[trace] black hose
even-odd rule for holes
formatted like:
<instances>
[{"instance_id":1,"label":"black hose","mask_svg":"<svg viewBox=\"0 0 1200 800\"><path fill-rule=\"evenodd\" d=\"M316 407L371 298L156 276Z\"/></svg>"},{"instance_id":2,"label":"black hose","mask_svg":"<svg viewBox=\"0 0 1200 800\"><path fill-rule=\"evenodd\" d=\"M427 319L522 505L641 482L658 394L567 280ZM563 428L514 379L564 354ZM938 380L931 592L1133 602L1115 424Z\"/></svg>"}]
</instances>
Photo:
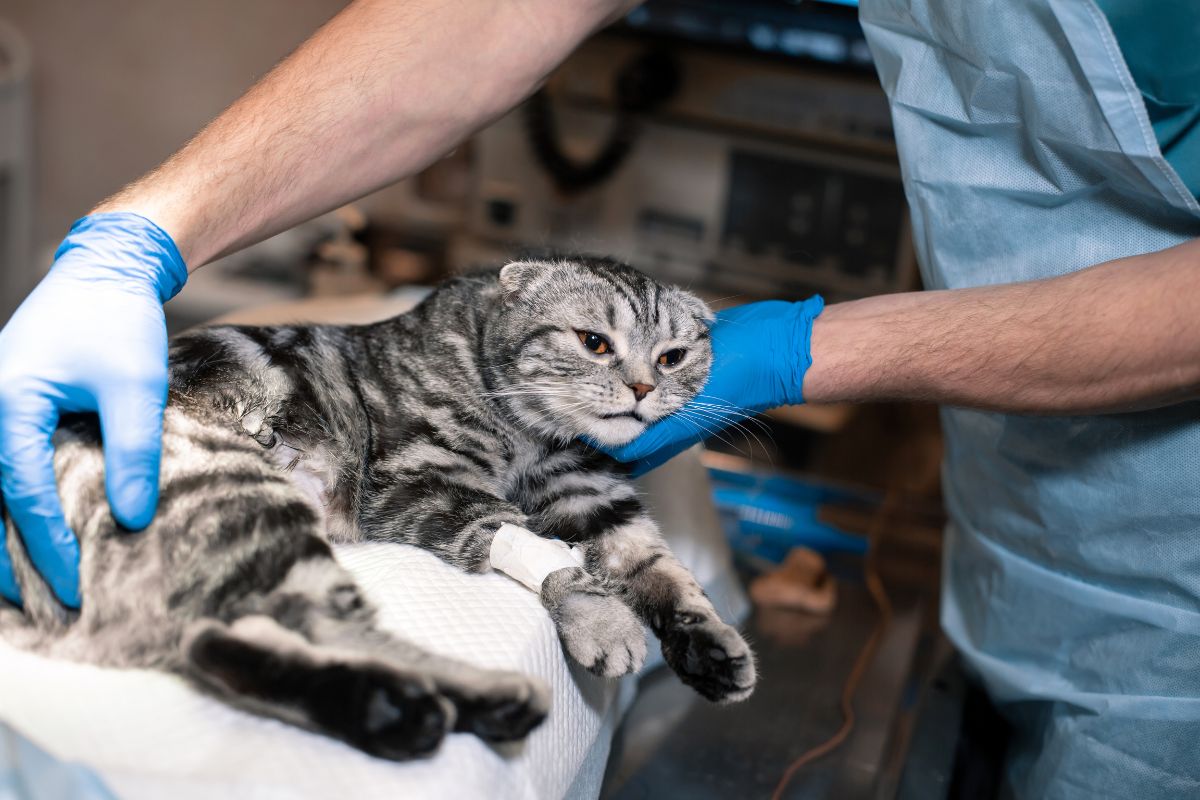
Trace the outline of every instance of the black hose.
<instances>
[{"instance_id":1,"label":"black hose","mask_svg":"<svg viewBox=\"0 0 1200 800\"><path fill-rule=\"evenodd\" d=\"M640 116L660 107L677 93L681 80L679 65L674 57L660 49L643 53L621 68L615 76L613 93L616 101L616 115L607 139L592 158L585 161L575 161L562 150L556 119L548 93L543 88L533 95L523 108L529 137L536 159L551 177L559 191L567 195L576 194L603 183L615 173L631 152L640 132Z\"/></svg>"}]
</instances>

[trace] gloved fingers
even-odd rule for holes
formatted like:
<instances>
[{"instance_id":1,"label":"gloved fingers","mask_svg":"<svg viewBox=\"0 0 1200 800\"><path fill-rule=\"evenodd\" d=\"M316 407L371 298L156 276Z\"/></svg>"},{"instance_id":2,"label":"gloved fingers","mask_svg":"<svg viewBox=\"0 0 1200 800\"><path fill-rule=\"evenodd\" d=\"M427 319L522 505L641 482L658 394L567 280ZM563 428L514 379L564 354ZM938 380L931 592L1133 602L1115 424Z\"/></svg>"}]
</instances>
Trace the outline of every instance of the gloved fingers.
<instances>
[{"instance_id":1,"label":"gloved fingers","mask_svg":"<svg viewBox=\"0 0 1200 800\"><path fill-rule=\"evenodd\" d=\"M683 441L661 448L650 455L634 461L630 473L632 477L637 478L661 466L679 454L691 448L696 443L692 441Z\"/></svg>"},{"instance_id":2,"label":"gloved fingers","mask_svg":"<svg viewBox=\"0 0 1200 800\"><path fill-rule=\"evenodd\" d=\"M79 556L78 543L66 524L58 494L53 462L51 435L57 424L57 411L49 399L42 397L31 400L26 396L16 402L0 397L0 490L32 562L62 603L72 607L79 607Z\"/></svg>"},{"instance_id":3,"label":"gloved fingers","mask_svg":"<svg viewBox=\"0 0 1200 800\"><path fill-rule=\"evenodd\" d=\"M131 530L141 530L151 523L158 499L163 417L167 391L165 369L161 376L156 375L117 388L101 396L99 405L106 469L106 491L114 517L120 525Z\"/></svg>"},{"instance_id":4,"label":"gloved fingers","mask_svg":"<svg viewBox=\"0 0 1200 800\"><path fill-rule=\"evenodd\" d=\"M6 532L4 524L0 524L0 596L15 604L21 604L19 588L16 581L11 562L7 549Z\"/></svg>"}]
</instances>

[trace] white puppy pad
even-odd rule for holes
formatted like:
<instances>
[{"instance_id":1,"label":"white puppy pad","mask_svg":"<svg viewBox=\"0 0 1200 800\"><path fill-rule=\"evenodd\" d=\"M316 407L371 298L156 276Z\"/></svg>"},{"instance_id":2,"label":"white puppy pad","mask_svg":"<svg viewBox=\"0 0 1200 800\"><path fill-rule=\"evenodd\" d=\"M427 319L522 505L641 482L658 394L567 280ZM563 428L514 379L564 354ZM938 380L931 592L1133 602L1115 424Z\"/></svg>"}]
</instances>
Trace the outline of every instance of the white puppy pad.
<instances>
[{"instance_id":1,"label":"white puppy pad","mask_svg":"<svg viewBox=\"0 0 1200 800\"><path fill-rule=\"evenodd\" d=\"M382 627L430 650L486 667L509 669L540 677L552 690L550 717L521 745L496 749L467 734L451 734L431 759L399 764L370 757L336 741L233 709L199 694L174 677L149 671L112 670L42 658L0 644L0 718L58 758L87 765L121 798L237 798L524 798L595 797L598 793L613 731L634 690L631 677L619 682L597 678L565 658L553 625L535 594L502 574L467 575L417 548L389 543L339 547L337 555L380 609Z\"/></svg>"}]
</instances>

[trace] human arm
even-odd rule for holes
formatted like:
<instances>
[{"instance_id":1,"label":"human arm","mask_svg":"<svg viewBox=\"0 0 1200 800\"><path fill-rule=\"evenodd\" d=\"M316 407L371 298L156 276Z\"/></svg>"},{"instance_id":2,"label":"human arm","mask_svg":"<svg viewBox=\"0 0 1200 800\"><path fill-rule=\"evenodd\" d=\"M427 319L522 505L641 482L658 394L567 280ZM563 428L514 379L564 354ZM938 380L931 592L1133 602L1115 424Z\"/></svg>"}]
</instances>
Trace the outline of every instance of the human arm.
<instances>
[{"instance_id":1,"label":"human arm","mask_svg":"<svg viewBox=\"0 0 1200 800\"><path fill-rule=\"evenodd\" d=\"M1196 310L1200 303L1200 239L1170 249L1108 262L1059 277L1007 285L883 295L829 306L785 348L770 344L778 339L776 316L746 325L733 342L740 357L782 385L798 373L799 381L768 396L752 384L728 379L728 360L716 347L727 335L723 311L714 327L714 367L710 383L747 387L726 398L732 408L725 415L706 409L713 426L738 422L744 409L757 410L780 395L815 403L911 400L1013 413L1068 414L1119 412L1162 406L1200 397L1200 330ZM662 420L629 445L609 451L620 460L637 462L638 473L657 466L698 439L696 427L683 421L682 417Z\"/></svg>"},{"instance_id":2,"label":"human arm","mask_svg":"<svg viewBox=\"0 0 1200 800\"><path fill-rule=\"evenodd\" d=\"M804 395L811 402L853 402L883 400L911 400L1013 413L1052 414L1108 413L1158 407L1200 397L1200 239L1168 249L1108 262L1060 277L1006 285L880 296L829 307L813 328L813 364L804 379Z\"/></svg>"},{"instance_id":3,"label":"human arm","mask_svg":"<svg viewBox=\"0 0 1200 800\"><path fill-rule=\"evenodd\" d=\"M133 211L154 220L171 235L191 270L420 170L455 147L462 139L519 103L589 34L633 4L625 0L510 0L506 2L414 0L358 0L343 10L165 163L99 206L96 211Z\"/></svg>"},{"instance_id":4,"label":"human arm","mask_svg":"<svg viewBox=\"0 0 1200 800\"><path fill-rule=\"evenodd\" d=\"M53 475L50 439L62 411L96 411L105 431L108 496L116 519L130 529L148 524L156 503L162 413L166 398L166 337L162 306L190 270L418 170L526 96L580 40L631 4L614 0L510 0L506 2L359 0L346 8L167 162L95 208L88 230L74 230L64 245L67 252L0 333L0 489L38 568L64 603L78 605L76 544L63 519ZM0 597L20 599L0 532Z\"/></svg>"}]
</instances>

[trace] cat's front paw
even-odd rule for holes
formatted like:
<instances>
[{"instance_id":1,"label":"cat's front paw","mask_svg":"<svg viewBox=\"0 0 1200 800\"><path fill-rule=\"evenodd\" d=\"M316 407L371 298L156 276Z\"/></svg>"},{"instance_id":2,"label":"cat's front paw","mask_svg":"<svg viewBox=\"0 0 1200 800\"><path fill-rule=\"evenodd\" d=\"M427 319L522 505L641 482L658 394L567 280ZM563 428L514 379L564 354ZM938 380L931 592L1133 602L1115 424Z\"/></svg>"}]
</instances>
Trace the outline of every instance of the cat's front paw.
<instances>
[{"instance_id":1,"label":"cat's front paw","mask_svg":"<svg viewBox=\"0 0 1200 800\"><path fill-rule=\"evenodd\" d=\"M752 651L738 631L711 614L677 611L671 620L665 622L660 636L664 658L684 683L690 686L707 699L721 703L737 702L748 698L755 687L757 676Z\"/></svg>"},{"instance_id":2,"label":"cat's front paw","mask_svg":"<svg viewBox=\"0 0 1200 800\"><path fill-rule=\"evenodd\" d=\"M552 616L565 650L572 658L592 672L603 677L617 677L638 671L644 663L646 652L644 628L628 606L615 596L606 592L597 581L581 568L561 570L548 576L542 587L542 600Z\"/></svg>"},{"instance_id":3,"label":"cat's front paw","mask_svg":"<svg viewBox=\"0 0 1200 800\"><path fill-rule=\"evenodd\" d=\"M591 672L604 677L617 677L638 671L645 661L646 649L644 629L628 607L614 596L577 593L566 596L555 619L561 641L568 654Z\"/></svg>"}]
</instances>

